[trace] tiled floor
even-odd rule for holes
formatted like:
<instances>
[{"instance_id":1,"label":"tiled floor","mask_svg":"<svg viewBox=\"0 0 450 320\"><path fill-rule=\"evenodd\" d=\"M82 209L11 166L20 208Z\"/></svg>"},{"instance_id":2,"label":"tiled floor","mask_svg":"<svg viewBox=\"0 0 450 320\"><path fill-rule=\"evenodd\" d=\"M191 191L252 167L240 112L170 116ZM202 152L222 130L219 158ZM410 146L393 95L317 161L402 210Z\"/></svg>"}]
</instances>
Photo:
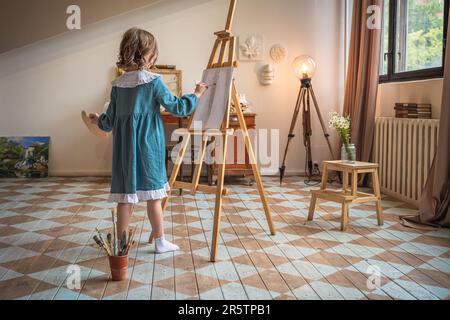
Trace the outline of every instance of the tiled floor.
<instances>
[{"instance_id":1,"label":"tiled floor","mask_svg":"<svg viewBox=\"0 0 450 320\"><path fill-rule=\"evenodd\" d=\"M139 231L139 247L132 252L127 281L119 283L109 281L109 267L103 252L94 246L92 238L96 226L106 232L110 227L110 204L104 202L108 195L109 182L102 179L78 179L54 178L45 180L0 180L0 299L446 299L450 299L450 230L421 231L404 228L399 222L399 215L415 212L406 204L384 197L385 227L377 227L374 206L352 206L349 230L344 233L340 232L339 208L333 203L320 202L315 222L305 224L309 200L309 188L303 184L301 178L290 178L281 189L276 178L266 178L265 182L278 233L275 237L269 236L257 192L254 188L237 185L231 187L231 195L226 197L218 261L214 264L209 262L213 209L213 196L201 194L173 198L167 212L166 227L167 236L181 246L182 251L176 254L154 255L152 246L145 244L150 232L143 205L137 207L133 222ZM81 290L69 290L78 269L81 273ZM367 282L376 278L380 272L380 288L369 288Z\"/></svg>"}]
</instances>

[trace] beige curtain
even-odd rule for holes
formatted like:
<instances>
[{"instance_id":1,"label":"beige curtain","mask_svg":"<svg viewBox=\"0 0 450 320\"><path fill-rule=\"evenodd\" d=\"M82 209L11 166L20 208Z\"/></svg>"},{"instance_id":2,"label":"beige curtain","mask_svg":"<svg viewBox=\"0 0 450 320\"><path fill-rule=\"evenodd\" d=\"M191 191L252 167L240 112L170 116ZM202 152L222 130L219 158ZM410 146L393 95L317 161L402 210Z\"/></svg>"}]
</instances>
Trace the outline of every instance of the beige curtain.
<instances>
[{"instance_id":1,"label":"beige curtain","mask_svg":"<svg viewBox=\"0 0 450 320\"><path fill-rule=\"evenodd\" d=\"M404 218L405 222L409 222L433 226L450 227L450 134L450 47L447 45L444 76L443 95L441 111L439 138L439 145L420 203L420 207L419 216L414 217ZM450 24L447 32L450 36ZM447 44L450 42L447 39Z\"/></svg>"},{"instance_id":2,"label":"beige curtain","mask_svg":"<svg viewBox=\"0 0 450 320\"><path fill-rule=\"evenodd\" d=\"M375 28L368 28L367 24L370 16L367 12L369 7L374 5L382 8L383 4L383 0L358 0L353 2L353 13L347 76L344 103L344 114L350 116L352 120L352 142L356 145L357 153L357 160L370 162L373 142L379 75L381 40L382 30Z\"/></svg>"}]
</instances>

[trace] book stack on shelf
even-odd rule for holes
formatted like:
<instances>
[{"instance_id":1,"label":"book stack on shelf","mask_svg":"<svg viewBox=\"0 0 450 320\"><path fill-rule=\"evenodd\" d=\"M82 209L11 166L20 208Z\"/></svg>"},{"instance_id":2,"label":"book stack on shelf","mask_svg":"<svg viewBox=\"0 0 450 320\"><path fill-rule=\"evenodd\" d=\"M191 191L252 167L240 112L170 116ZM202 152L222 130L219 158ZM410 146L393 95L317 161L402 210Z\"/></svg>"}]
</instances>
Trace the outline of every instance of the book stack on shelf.
<instances>
[{"instance_id":1,"label":"book stack on shelf","mask_svg":"<svg viewBox=\"0 0 450 320\"><path fill-rule=\"evenodd\" d=\"M394 108L396 112L396 118L422 119L431 119L432 117L432 113L431 104L427 104L405 103L396 103L395 108Z\"/></svg>"}]
</instances>

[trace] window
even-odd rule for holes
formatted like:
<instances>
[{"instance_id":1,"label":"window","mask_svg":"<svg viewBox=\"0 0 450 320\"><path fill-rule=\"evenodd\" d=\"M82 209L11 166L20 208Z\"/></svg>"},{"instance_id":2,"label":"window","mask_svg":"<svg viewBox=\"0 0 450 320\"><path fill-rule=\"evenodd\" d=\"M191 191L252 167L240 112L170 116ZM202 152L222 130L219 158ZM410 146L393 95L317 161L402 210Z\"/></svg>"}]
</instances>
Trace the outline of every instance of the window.
<instances>
[{"instance_id":1,"label":"window","mask_svg":"<svg viewBox=\"0 0 450 320\"><path fill-rule=\"evenodd\" d=\"M442 77L444 63L449 4L450 0L384 0L383 22L382 56L382 62L380 66L380 82L403 81Z\"/></svg>"}]
</instances>

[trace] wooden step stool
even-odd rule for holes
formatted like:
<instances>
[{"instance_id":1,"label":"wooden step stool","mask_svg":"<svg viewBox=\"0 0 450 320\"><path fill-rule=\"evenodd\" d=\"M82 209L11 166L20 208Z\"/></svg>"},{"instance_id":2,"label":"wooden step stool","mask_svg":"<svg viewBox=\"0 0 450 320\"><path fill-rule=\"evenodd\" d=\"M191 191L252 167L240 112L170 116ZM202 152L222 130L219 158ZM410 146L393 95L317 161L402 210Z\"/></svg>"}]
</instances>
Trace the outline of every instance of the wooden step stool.
<instances>
[{"instance_id":1,"label":"wooden step stool","mask_svg":"<svg viewBox=\"0 0 450 320\"><path fill-rule=\"evenodd\" d=\"M361 162L349 163L342 161L326 161L322 164L324 165L322 178L321 189L316 191L312 191L312 197L309 212L308 221L313 221L317 200L318 198L329 201L337 202L342 204L342 208L341 231L345 231L347 227L349 216L349 206L352 204L360 204L370 202L376 202L377 217L379 226L383 226L383 221L381 199L381 194L379 178L379 164ZM342 172L343 176L343 190L339 191L331 190L327 189L328 175L330 171ZM358 192L358 174L371 174L373 183L374 194ZM351 190L349 190L349 175L352 174L352 179Z\"/></svg>"}]
</instances>

